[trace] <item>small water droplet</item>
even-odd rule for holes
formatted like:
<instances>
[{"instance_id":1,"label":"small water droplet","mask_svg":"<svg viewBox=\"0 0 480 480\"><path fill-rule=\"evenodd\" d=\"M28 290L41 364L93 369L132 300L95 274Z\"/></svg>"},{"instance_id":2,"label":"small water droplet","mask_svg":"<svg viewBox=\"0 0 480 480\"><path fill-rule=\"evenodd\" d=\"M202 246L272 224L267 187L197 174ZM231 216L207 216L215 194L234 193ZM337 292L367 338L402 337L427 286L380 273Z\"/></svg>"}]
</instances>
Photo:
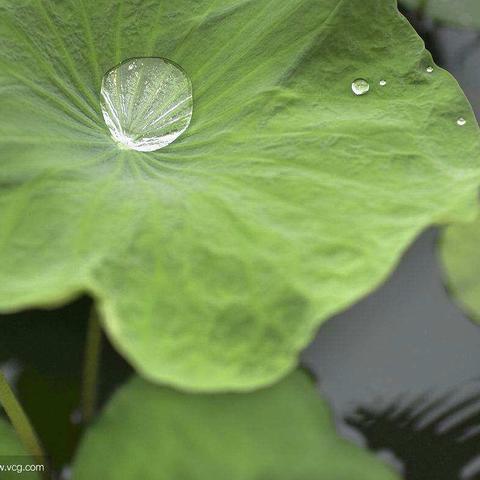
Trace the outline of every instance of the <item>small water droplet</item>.
<instances>
[{"instance_id":1,"label":"small water droplet","mask_svg":"<svg viewBox=\"0 0 480 480\"><path fill-rule=\"evenodd\" d=\"M192 85L186 73L176 64L164 58L145 57L128 59L110 70L104 76L101 89L101 106L104 119L114 140L126 148L146 152L158 150L168 145L178 138L189 126L193 110Z\"/></svg>"},{"instance_id":2,"label":"small water droplet","mask_svg":"<svg viewBox=\"0 0 480 480\"><path fill-rule=\"evenodd\" d=\"M427 73L432 73L434 70L432 66L430 66L426 68Z\"/></svg>"},{"instance_id":3,"label":"small water droplet","mask_svg":"<svg viewBox=\"0 0 480 480\"><path fill-rule=\"evenodd\" d=\"M370 87L369 83L364 79L361 78L355 79L352 84L352 90L354 94L358 96L366 94L369 91Z\"/></svg>"},{"instance_id":4,"label":"small water droplet","mask_svg":"<svg viewBox=\"0 0 480 480\"><path fill-rule=\"evenodd\" d=\"M379 85L382 86L386 86L387 82L384 80L380 80Z\"/></svg>"},{"instance_id":5,"label":"small water droplet","mask_svg":"<svg viewBox=\"0 0 480 480\"><path fill-rule=\"evenodd\" d=\"M468 122L462 117L460 117L457 121L457 125L462 126L463 126Z\"/></svg>"}]
</instances>

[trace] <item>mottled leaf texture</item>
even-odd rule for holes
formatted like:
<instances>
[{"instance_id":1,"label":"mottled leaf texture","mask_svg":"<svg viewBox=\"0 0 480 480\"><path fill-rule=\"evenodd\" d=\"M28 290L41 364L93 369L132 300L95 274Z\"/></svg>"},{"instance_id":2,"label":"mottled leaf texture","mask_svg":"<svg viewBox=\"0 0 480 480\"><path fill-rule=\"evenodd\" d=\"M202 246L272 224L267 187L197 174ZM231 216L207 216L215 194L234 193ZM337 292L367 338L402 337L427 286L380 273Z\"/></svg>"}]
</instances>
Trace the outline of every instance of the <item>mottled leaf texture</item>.
<instances>
[{"instance_id":1,"label":"mottled leaf texture","mask_svg":"<svg viewBox=\"0 0 480 480\"><path fill-rule=\"evenodd\" d=\"M395 0L174 0L0 0L0 265L0 310L8 312L32 306L48 306L66 302L85 292L94 297L110 339L143 376L189 390L245 390L273 383L295 367L299 351L306 346L324 320L372 290L387 276L408 244L431 223L472 218L479 175L479 130L470 107L453 77L435 66L430 74L431 57L409 23L399 14ZM193 83L194 111L190 127L176 142L156 152L145 153L121 149L111 140L99 108L101 75L125 58L153 55L170 59L186 71ZM357 77L370 82L370 93L355 97L350 86ZM461 128L456 123L460 116L468 122Z\"/></svg>"},{"instance_id":2,"label":"mottled leaf texture","mask_svg":"<svg viewBox=\"0 0 480 480\"><path fill-rule=\"evenodd\" d=\"M153 385L136 378L120 390L105 409L98 422L87 433L78 453L74 468L73 480L89 480L96 477L105 480L131 479L154 480L306 480L395 480L397 476L368 453L338 437L326 405L319 397L311 381L303 373L295 373L279 384L269 389L247 394L187 395Z\"/></svg>"},{"instance_id":3,"label":"mottled leaf texture","mask_svg":"<svg viewBox=\"0 0 480 480\"><path fill-rule=\"evenodd\" d=\"M466 311L470 317L480 323L480 216L475 222L467 224L459 224L447 228L443 235L440 247L440 252L445 272L445 278L449 291L453 296Z\"/></svg>"},{"instance_id":4,"label":"mottled leaf texture","mask_svg":"<svg viewBox=\"0 0 480 480\"><path fill-rule=\"evenodd\" d=\"M28 480L40 480L39 474L31 470L37 469L35 462L31 457L27 455L16 436L11 426L4 420L0 418L0 478L3 480L10 480L22 478Z\"/></svg>"},{"instance_id":5,"label":"mottled leaf texture","mask_svg":"<svg viewBox=\"0 0 480 480\"><path fill-rule=\"evenodd\" d=\"M410 8L423 8L423 13L436 20L448 25L479 29L480 27L480 2L477 0L401 0L401 3Z\"/></svg>"}]
</instances>

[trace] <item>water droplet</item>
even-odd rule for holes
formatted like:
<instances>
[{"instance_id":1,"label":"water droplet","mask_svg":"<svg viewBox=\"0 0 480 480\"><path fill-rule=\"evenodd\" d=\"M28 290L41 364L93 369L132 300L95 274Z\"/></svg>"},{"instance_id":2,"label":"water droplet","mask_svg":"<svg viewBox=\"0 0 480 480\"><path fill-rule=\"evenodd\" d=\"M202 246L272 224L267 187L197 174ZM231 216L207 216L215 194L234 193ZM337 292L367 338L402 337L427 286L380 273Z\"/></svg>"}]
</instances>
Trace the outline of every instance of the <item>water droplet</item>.
<instances>
[{"instance_id":1,"label":"water droplet","mask_svg":"<svg viewBox=\"0 0 480 480\"><path fill-rule=\"evenodd\" d=\"M384 80L380 80L379 85L382 86L386 86L387 82Z\"/></svg>"},{"instance_id":2,"label":"water droplet","mask_svg":"<svg viewBox=\"0 0 480 480\"><path fill-rule=\"evenodd\" d=\"M103 78L101 90L101 106L104 119L114 140L129 149L146 152L158 150L168 145L178 138L189 126L193 110L192 85L190 80L182 68L167 59L150 57L128 59L107 72Z\"/></svg>"},{"instance_id":3,"label":"water droplet","mask_svg":"<svg viewBox=\"0 0 480 480\"><path fill-rule=\"evenodd\" d=\"M434 70L432 66L430 66L426 68L427 73L432 73Z\"/></svg>"},{"instance_id":4,"label":"water droplet","mask_svg":"<svg viewBox=\"0 0 480 480\"><path fill-rule=\"evenodd\" d=\"M468 122L462 117L457 120L457 125L462 126L463 126Z\"/></svg>"},{"instance_id":5,"label":"water droplet","mask_svg":"<svg viewBox=\"0 0 480 480\"><path fill-rule=\"evenodd\" d=\"M354 80L352 84L352 90L354 94L358 96L366 94L369 90L370 88L369 83L364 79L360 78L355 80Z\"/></svg>"}]
</instances>

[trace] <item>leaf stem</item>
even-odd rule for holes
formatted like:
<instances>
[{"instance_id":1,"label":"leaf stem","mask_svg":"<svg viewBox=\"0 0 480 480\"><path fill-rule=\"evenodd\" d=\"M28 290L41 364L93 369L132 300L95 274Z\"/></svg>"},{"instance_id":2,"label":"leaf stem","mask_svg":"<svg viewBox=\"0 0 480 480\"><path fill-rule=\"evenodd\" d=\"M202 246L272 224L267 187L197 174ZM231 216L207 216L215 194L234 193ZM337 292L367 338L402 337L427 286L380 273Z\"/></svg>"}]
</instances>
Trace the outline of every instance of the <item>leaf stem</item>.
<instances>
[{"instance_id":1,"label":"leaf stem","mask_svg":"<svg viewBox=\"0 0 480 480\"><path fill-rule=\"evenodd\" d=\"M101 354L102 332L97 313L94 306L92 306L88 322L86 344L84 359L82 393L82 402L81 406L82 412L82 420L85 424L91 421L95 413L97 398L97 388L99 373L99 365Z\"/></svg>"},{"instance_id":2,"label":"leaf stem","mask_svg":"<svg viewBox=\"0 0 480 480\"><path fill-rule=\"evenodd\" d=\"M27 452L34 457L37 462L45 460L45 455L43 449L35 431L26 414L16 397L9 384L3 372L0 371L0 402L11 422L19 438Z\"/></svg>"}]
</instances>

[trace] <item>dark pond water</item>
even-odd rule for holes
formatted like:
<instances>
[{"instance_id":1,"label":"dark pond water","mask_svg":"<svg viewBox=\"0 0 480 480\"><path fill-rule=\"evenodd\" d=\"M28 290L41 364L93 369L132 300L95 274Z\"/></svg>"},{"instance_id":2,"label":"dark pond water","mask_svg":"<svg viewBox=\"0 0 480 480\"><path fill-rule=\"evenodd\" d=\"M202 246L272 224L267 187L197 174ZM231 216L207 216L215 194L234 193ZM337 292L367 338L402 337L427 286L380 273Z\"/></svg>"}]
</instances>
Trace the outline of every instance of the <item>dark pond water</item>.
<instances>
[{"instance_id":1,"label":"dark pond water","mask_svg":"<svg viewBox=\"0 0 480 480\"><path fill-rule=\"evenodd\" d=\"M370 447L399 469L407 480L437 480L480 479L480 330L454 305L443 287L440 268L436 256L436 242L439 232L433 229L424 233L410 249L385 285L350 309L325 323L316 339L303 355L303 363L318 376L320 388L336 411L340 431L353 440ZM68 461L80 434L75 415L78 400L85 327L91 301L84 298L61 309L48 312L35 311L1 317L0 358L17 387L19 396L32 418L57 468ZM427 19L421 21L411 12L405 11L435 57L437 63L451 71L460 82L476 111L480 116L480 33L438 25ZM131 371L124 361L109 346L103 351L101 399L106 399L112 391Z\"/></svg>"}]
</instances>

